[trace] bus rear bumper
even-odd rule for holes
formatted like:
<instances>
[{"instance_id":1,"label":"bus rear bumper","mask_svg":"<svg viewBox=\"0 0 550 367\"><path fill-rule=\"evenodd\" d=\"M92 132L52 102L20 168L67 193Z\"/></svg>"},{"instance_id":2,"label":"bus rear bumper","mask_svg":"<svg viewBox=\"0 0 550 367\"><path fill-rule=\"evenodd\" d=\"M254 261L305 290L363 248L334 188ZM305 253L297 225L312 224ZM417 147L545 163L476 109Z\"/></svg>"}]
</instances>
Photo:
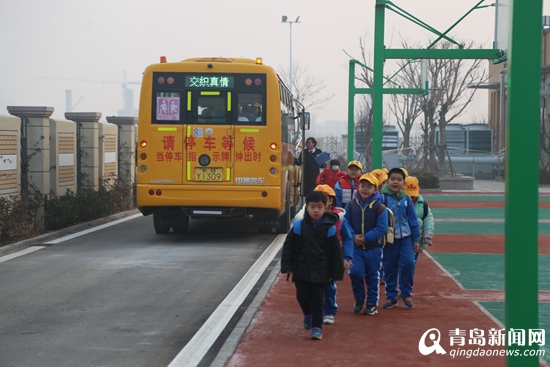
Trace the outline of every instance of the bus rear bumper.
<instances>
[{"instance_id":1,"label":"bus rear bumper","mask_svg":"<svg viewBox=\"0 0 550 367\"><path fill-rule=\"evenodd\" d=\"M138 185L137 191L138 208L145 216L169 208L182 208L186 215L193 217L229 217L249 214L272 213L280 214L284 208L284 203L281 199L281 188L271 186L234 186L228 187L196 185L177 186L161 185Z\"/></svg>"}]
</instances>

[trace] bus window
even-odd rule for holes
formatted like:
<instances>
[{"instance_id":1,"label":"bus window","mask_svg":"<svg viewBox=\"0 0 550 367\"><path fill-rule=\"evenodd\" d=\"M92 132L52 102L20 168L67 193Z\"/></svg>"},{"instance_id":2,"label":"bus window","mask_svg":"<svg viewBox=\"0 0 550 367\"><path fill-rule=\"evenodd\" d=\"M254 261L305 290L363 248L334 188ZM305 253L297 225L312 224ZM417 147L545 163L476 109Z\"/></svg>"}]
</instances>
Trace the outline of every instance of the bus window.
<instances>
[{"instance_id":1,"label":"bus window","mask_svg":"<svg viewBox=\"0 0 550 367\"><path fill-rule=\"evenodd\" d=\"M238 124L246 124L261 125L265 125L265 112L263 106L262 100L263 96L261 93L256 93L252 94L240 93L238 99Z\"/></svg>"},{"instance_id":2,"label":"bus window","mask_svg":"<svg viewBox=\"0 0 550 367\"><path fill-rule=\"evenodd\" d=\"M209 123L228 123L227 119L226 106L226 98L218 96L214 97L208 96L200 96L197 101L197 110L198 122Z\"/></svg>"}]
</instances>

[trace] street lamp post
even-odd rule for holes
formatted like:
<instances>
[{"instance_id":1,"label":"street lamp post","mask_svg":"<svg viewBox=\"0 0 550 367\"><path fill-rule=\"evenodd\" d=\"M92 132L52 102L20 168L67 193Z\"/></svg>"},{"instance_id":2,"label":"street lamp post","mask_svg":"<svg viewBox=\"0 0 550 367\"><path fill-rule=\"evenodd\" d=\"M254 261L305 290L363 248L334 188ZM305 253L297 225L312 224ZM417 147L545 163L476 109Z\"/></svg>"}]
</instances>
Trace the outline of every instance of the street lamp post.
<instances>
[{"instance_id":1,"label":"street lamp post","mask_svg":"<svg viewBox=\"0 0 550 367\"><path fill-rule=\"evenodd\" d=\"M300 16L297 17L295 21L288 20L287 16L282 16L282 23L288 23L290 26L290 60L289 81L289 85L291 95L292 93L292 88L293 90L292 81L292 67L293 69L292 60L292 24L295 23L299 23L299 20Z\"/></svg>"}]
</instances>

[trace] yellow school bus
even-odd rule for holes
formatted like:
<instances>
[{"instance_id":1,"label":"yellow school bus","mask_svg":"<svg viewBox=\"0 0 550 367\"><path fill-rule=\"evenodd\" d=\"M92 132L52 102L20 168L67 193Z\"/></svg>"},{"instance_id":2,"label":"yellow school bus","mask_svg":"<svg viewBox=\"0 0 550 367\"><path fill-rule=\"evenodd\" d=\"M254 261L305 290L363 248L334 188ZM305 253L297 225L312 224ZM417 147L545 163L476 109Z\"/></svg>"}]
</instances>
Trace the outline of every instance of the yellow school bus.
<instances>
[{"instance_id":1,"label":"yellow school bus","mask_svg":"<svg viewBox=\"0 0 550 367\"><path fill-rule=\"evenodd\" d=\"M253 216L255 225L260 232L269 232L274 228L281 233L288 232L292 218L302 204L300 172L294 163L296 144L300 139L302 128L309 125L309 115L293 97L273 68L263 64L262 59L224 58L192 58L177 62L168 62L161 56L161 62L147 67L143 75L139 110L137 152L137 202L139 210L145 215L153 214L155 232L159 234L187 232L190 218L212 217Z\"/></svg>"}]
</instances>

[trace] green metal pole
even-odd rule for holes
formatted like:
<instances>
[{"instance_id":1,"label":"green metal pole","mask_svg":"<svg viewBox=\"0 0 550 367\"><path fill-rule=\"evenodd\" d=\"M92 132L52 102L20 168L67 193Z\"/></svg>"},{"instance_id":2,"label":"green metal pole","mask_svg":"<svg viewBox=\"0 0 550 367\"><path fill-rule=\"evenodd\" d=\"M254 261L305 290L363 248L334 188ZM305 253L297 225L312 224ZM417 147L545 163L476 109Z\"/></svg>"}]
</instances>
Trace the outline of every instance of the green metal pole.
<instances>
[{"instance_id":1,"label":"green metal pole","mask_svg":"<svg viewBox=\"0 0 550 367\"><path fill-rule=\"evenodd\" d=\"M354 113L355 81L355 60L349 60L349 70L348 93L348 130L347 153L347 162L353 160L354 144Z\"/></svg>"},{"instance_id":2,"label":"green metal pole","mask_svg":"<svg viewBox=\"0 0 550 367\"><path fill-rule=\"evenodd\" d=\"M507 85L508 93L506 136L506 152L505 245L505 312L506 330L525 330L525 345L511 344L507 336L507 350L523 350L538 349L537 345L529 345L528 341L529 329L539 329L538 316L538 187L539 177L538 172L540 124L541 43L542 39L541 21L543 0L531 0L527 2L520 0L511 0L508 69ZM507 366L539 366L539 356L507 356Z\"/></svg>"},{"instance_id":3,"label":"green metal pole","mask_svg":"<svg viewBox=\"0 0 550 367\"><path fill-rule=\"evenodd\" d=\"M386 59L497 59L500 55L499 50L493 49L386 49L384 52Z\"/></svg>"},{"instance_id":4,"label":"green metal pole","mask_svg":"<svg viewBox=\"0 0 550 367\"><path fill-rule=\"evenodd\" d=\"M382 144L383 122L383 83L385 52L384 39L385 17L385 8L387 0L376 0L375 13L375 26L374 59L373 92L373 121L372 132L373 136L372 147L372 164L371 169L382 168Z\"/></svg>"}]
</instances>

